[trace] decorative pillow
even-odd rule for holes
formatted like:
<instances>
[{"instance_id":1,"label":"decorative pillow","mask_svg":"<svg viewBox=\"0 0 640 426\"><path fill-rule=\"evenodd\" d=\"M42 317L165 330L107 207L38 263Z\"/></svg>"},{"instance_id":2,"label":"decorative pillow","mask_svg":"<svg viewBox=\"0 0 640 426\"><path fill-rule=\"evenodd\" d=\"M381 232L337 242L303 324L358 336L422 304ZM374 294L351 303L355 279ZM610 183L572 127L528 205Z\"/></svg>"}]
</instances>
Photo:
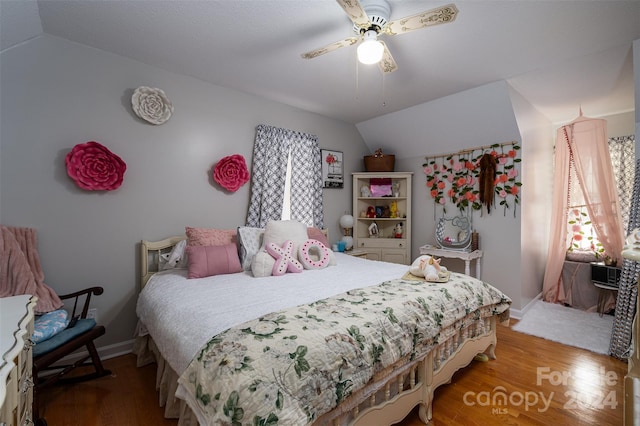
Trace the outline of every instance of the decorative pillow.
<instances>
[{"instance_id":1,"label":"decorative pillow","mask_svg":"<svg viewBox=\"0 0 640 426\"><path fill-rule=\"evenodd\" d=\"M594 251L580 250L572 250L566 252L566 257L565 255L566 260L578 262L596 262L598 259L596 254Z\"/></svg>"},{"instance_id":2,"label":"decorative pillow","mask_svg":"<svg viewBox=\"0 0 640 426\"><path fill-rule=\"evenodd\" d=\"M324 232L320 229L315 227L308 227L307 230L307 234L309 239L314 239L322 243L325 247L329 248L330 246L327 237Z\"/></svg>"},{"instance_id":3,"label":"decorative pillow","mask_svg":"<svg viewBox=\"0 0 640 426\"><path fill-rule=\"evenodd\" d=\"M267 277L272 275L274 264L275 266L275 259L268 253L264 250L259 250L255 255L251 264L251 270L254 277Z\"/></svg>"},{"instance_id":4,"label":"decorative pillow","mask_svg":"<svg viewBox=\"0 0 640 426\"><path fill-rule=\"evenodd\" d=\"M285 220L283 221L270 221L266 224L263 242L263 246L266 248L269 243L274 242L278 247L282 247L285 241L290 240L293 242L293 253L297 253L299 245L308 239L307 230L307 226L300 222L293 220Z\"/></svg>"},{"instance_id":5,"label":"decorative pillow","mask_svg":"<svg viewBox=\"0 0 640 426\"><path fill-rule=\"evenodd\" d=\"M215 246L188 246L186 250L188 255L188 279L201 278L209 276L234 273L242 271L238 255L236 244L226 244Z\"/></svg>"},{"instance_id":6,"label":"decorative pillow","mask_svg":"<svg viewBox=\"0 0 640 426\"><path fill-rule=\"evenodd\" d=\"M280 276L287 272L298 273L303 271L303 266L297 259L297 254L294 250L294 245L292 240L286 240L281 247L272 242L267 244L267 252L274 257L275 261L272 273L275 276Z\"/></svg>"},{"instance_id":7,"label":"decorative pillow","mask_svg":"<svg viewBox=\"0 0 640 426\"><path fill-rule=\"evenodd\" d=\"M232 243L236 243L236 236L237 232L236 229L227 229L225 230L219 229L201 228L185 227L186 234L188 241L187 246L215 246L224 245Z\"/></svg>"},{"instance_id":8,"label":"decorative pillow","mask_svg":"<svg viewBox=\"0 0 640 426\"><path fill-rule=\"evenodd\" d=\"M67 327L70 321L67 310L59 309L44 314L35 319L34 324L34 331L31 338L35 344L46 340L63 330Z\"/></svg>"},{"instance_id":9,"label":"decorative pillow","mask_svg":"<svg viewBox=\"0 0 640 426\"><path fill-rule=\"evenodd\" d=\"M241 263L243 270L248 271L252 269L251 264L255 255L260 250L265 230L263 228L247 227L238 227L237 232L238 249Z\"/></svg>"},{"instance_id":10,"label":"decorative pillow","mask_svg":"<svg viewBox=\"0 0 640 426\"><path fill-rule=\"evenodd\" d=\"M313 239L309 239L299 247L298 258L305 269L321 269L327 267L330 261L330 251L324 244L317 240Z\"/></svg>"},{"instance_id":11,"label":"decorative pillow","mask_svg":"<svg viewBox=\"0 0 640 426\"><path fill-rule=\"evenodd\" d=\"M162 254L160 257L160 270L179 269L183 269L187 268L188 264L185 249L187 244L187 240L181 240L175 245L170 253L166 254Z\"/></svg>"}]
</instances>

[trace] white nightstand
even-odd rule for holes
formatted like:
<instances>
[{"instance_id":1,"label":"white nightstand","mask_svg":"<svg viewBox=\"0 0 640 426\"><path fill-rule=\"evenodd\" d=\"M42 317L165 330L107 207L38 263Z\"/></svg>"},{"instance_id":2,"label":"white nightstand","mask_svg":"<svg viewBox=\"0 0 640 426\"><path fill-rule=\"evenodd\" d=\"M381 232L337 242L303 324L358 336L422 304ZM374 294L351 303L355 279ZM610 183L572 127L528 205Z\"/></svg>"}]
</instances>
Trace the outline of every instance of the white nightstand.
<instances>
[{"instance_id":1,"label":"white nightstand","mask_svg":"<svg viewBox=\"0 0 640 426\"><path fill-rule=\"evenodd\" d=\"M476 278L481 280L481 269L480 260L483 254L482 250L477 250L469 252L443 249L428 245L420 246L420 254L422 254L446 258L455 258L465 260L465 274L470 275L470 264L471 260L476 260Z\"/></svg>"}]
</instances>

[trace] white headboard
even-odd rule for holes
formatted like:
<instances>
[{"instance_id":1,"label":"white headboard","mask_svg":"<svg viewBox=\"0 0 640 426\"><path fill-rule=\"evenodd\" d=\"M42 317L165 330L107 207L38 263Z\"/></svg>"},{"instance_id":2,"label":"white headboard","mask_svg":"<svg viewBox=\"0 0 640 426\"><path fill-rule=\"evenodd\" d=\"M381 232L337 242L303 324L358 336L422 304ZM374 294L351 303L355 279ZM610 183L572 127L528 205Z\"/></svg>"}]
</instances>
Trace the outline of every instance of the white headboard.
<instances>
[{"instance_id":1,"label":"white headboard","mask_svg":"<svg viewBox=\"0 0 640 426\"><path fill-rule=\"evenodd\" d=\"M152 241L142 240L140 244L140 256L141 260L140 281L140 289L142 290L148 281L155 273L159 271L160 259L160 254L170 253L174 245L181 241L186 239L185 235L180 236L175 236L159 241ZM328 230L324 228L322 231L329 240Z\"/></svg>"},{"instance_id":2,"label":"white headboard","mask_svg":"<svg viewBox=\"0 0 640 426\"><path fill-rule=\"evenodd\" d=\"M174 245L181 241L186 239L186 236L175 236L159 241L152 241L142 240L140 246L141 265L140 288L142 289L154 274L159 271L160 255L166 253L170 253Z\"/></svg>"}]
</instances>

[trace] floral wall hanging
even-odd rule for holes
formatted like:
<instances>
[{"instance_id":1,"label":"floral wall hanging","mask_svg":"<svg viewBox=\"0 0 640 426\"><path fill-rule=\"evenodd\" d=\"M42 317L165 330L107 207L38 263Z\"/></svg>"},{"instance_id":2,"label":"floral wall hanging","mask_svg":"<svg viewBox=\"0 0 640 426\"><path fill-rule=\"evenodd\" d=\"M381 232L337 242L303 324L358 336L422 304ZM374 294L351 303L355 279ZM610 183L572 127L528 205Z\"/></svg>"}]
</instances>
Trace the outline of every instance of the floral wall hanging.
<instances>
[{"instance_id":1,"label":"floral wall hanging","mask_svg":"<svg viewBox=\"0 0 640 426\"><path fill-rule=\"evenodd\" d=\"M153 124L160 125L167 121L171 116L173 112L173 106L163 90L144 86L139 86L133 93L131 101L133 110L137 116Z\"/></svg>"},{"instance_id":2,"label":"floral wall hanging","mask_svg":"<svg viewBox=\"0 0 640 426\"><path fill-rule=\"evenodd\" d=\"M498 199L498 205L503 207L505 214L507 209L513 207L515 216L515 209L519 201L519 196L521 184L518 170L516 166L521 160L518 156L520 148L514 141L502 144L497 144L464 150L457 153L449 154L433 157L426 157L426 161L423 165L430 194L436 205L442 206L445 212L447 203L454 204L461 213L470 208L474 210L481 210L484 204L489 214Z\"/></svg>"},{"instance_id":3,"label":"floral wall hanging","mask_svg":"<svg viewBox=\"0 0 640 426\"><path fill-rule=\"evenodd\" d=\"M66 155L65 162L68 176L81 188L86 190L95 191L103 190L108 191L115 190L122 184L126 166L125 162L118 156L99 143L94 141L78 144Z\"/></svg>"},{"instance_id":4,"label":"floral wall hanging","mask_svg":"<svg viewBox=\"0 0 640 426\"><path fill-rule=\"evenodd\" d=\"M213 179L221 186L229 191L234 192L238 190L243 185L248 181L250 176L243 155L235 154L222 158L215 166L213 172Z\"/></svg>"}]
</instances>

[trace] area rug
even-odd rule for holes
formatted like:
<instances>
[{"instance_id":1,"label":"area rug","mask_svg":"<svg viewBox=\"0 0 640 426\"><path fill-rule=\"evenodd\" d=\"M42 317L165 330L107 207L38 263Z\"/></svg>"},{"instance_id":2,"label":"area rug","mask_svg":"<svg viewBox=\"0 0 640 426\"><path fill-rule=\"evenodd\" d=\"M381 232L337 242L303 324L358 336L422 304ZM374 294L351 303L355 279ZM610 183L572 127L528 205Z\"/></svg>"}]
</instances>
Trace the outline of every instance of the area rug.
<instances>
[{"instance_id":1,"label":"area rug","mask_svg":"<svg viewBox=\"0 0 640 426\"><path fill-rule=\"evenodd\" d=\"M522 319L511 328L516 331L540 337L567 345L586 349L599 354L608 354L612 331L614 317L610 315L601 316L595 312L590 312L538 300L524 315Z\"/></svg>"}]
</instances>

